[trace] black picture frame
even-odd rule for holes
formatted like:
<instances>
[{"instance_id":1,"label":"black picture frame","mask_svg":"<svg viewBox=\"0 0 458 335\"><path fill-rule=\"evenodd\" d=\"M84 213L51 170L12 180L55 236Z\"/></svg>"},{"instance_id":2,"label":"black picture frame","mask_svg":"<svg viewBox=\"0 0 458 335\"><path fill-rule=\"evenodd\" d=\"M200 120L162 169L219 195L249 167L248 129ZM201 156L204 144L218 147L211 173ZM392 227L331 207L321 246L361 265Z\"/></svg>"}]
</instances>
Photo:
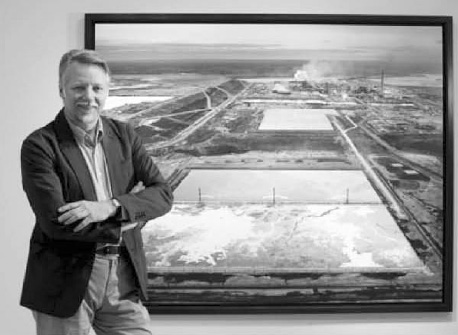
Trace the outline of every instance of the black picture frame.
<instances>
[{"instance_id":1,"label":"black picture frame","mask_svg":"<svg viewBox=\"0 0 458 335\"><path fill-rule=\"evenodd\" d=\"M366 158L371 155L371 167L409 215L403 218L395 215L386 198L381 202L388 208L402 234L429 273L412 273L402 268L386 272L372 268L348 273L333 270L299 271L279 269L257 270L248 273L234 269L219 270L211 267L169 271L162 269L149 272L149 299L144 302L150 313L353 313L394 312L452 312L453 255L453 101L452 17L446 16L317 15L307 14L117 14L91 13L85 15L85 48L98 50L103 56L116 54L123 45L120 40L112 54L103 49L97 35L102 26L152 25L166 27L173 25L192 28L197 25L217 30L221 27L317 27L341 28L356 27L361 33L371 28L383 39L384 31L394 27L408 31L434 31L435 45L409 45L407 34L404 39L411 56L417 51L410 63L420 63L407 77L415 73L423 75L428 72L419 59L423 57L421 50L429 50L437 56L435 91L419 84L390 84L397 72L382 69L380 83L370 89L357 78L340 80L337 90L345 83L360 86L346 89L350 98L361 103L361 111L348 113L338 107L337 115L329 117L336 132L336 124L348 130L352 125L370 127L377 137L360 141L355 147L382 137L391 149L375 157L377 150L369 151ZM273 84L261 84L270 91L266 95L251 93L251 97L269 99L274 95L280 99L293 99L306 90L306 83L314 81L309 76L305 79L285 82L279 79ZM397 120L392 134L373 123L368 125L369 115L380 115L370 121ZM120 65L108 62L114 74L120 69L126 73L127 52L117 54ZM332 80L322 80L317 89L323 98L330 100ZM244 106L248 110L261 109L264 117L270 102L250 102L245 99ZM429 165L411 155L403 154L406 152L433 156L442 164ZM419 202L423 201L425 213L412 213ZM172 45L176 52L190 52L188 46ZM174 65L167 64L166 72L187 57L176 57ZM406 197L412 195L418 202L406 206ZM229 79L240 78L225 67L224 70ZM430 151L418 148L421 141L432 146ZM384 85L394 88L391 97L384 93ZM155 45L148 52L157 51L167 43ZM385 57L383 68L395 64L396 58L390 63ZM434 206L428 197L443 198ZM176 71L186 72L188 68L178 66ZM249 280L230 281L248 275ZM272 30L259 29L260 36ZM411 115L408 110L418 116L414 122ZM418 107L426 100L429 107ZM357 53L356 47L349 47L350 52ZM397 142L388 136L396 133ZM233 164L229 159L220 166ZM391 116L379 116L388 110ZM375 81L376 75L373 71L370 75ZM236 48L228 42L227 48ZM403 109L402 104L413 105ZM342 131L334 137L343 137ZM354 143L359 139L355 137L350 139ZM300 130L293 133L303 136ZM129 95L127 88L122 95ZM405 116L393 116L395 112ZM244 168L234 164L235 169ZM133 125L140 127L138 120Z\"/></svg>"}]
</instances>

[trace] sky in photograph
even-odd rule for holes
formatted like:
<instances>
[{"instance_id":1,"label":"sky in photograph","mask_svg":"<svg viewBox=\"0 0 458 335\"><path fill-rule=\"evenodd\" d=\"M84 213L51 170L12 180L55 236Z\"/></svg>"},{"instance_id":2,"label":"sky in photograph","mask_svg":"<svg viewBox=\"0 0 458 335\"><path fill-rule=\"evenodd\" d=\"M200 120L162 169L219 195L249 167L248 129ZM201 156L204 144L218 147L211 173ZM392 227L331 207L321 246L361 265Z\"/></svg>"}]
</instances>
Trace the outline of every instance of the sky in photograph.
<instances>
[{"instance_id":1,"label":"sky in photograph","mask_svg":"<svg viewBox=\"0 0 458 335\"><path fill-rule=\"evenodd\" d=\"M96 29L96 47L109 61L124 60L201 60L205 59L222 60L232 59L251 60L281 60L314 60L318 59L337 60L381 60L385 61L396 60L406 62L410 61L441 62L441 27L342 25L327 25L293 24L289 25L271 24L97 24Z\"/></svg>"}]
</instances>

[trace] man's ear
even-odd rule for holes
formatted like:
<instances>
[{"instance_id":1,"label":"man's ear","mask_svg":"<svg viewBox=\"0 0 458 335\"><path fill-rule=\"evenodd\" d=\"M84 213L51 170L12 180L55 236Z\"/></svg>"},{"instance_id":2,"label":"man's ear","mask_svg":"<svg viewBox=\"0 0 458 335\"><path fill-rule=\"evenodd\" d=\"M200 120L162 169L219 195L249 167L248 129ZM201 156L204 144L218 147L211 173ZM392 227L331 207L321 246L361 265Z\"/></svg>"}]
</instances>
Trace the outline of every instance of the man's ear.
<instances>
[{"instance_id":1,"label":"man's ear","mask_svg":"<svg viewBox=\"0 0 458 335\"><path fill-rule=\"evenodd\" d=\"M59 94L62 99L66 98L65 97L65 92L63 88L61 87L59 87Z\"/></svg>"}]
</instances>

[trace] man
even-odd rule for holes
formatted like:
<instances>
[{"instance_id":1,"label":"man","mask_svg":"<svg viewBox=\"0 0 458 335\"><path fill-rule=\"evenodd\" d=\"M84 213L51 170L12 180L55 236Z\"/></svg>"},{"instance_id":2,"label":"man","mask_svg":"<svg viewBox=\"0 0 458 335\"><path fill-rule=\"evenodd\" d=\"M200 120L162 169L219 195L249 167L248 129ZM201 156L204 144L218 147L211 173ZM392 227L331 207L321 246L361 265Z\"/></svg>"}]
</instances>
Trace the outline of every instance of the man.
<instances>
[{"instance_id":1,"label":"man","mask_svg":"<svg viewBox=\"0 0 458 335\"><path fill-rule=\"evenodd\" d=\"M105 61L92 50L73 50L63 55L59 68L59 90L64 106L53 121L29 135L22 145L21 158L23 186L36 218L30 244L29 255L20 304L33 310L38 334L89 334L91 326L97 334L151 334L148 328L148 313L139 300L146 297L146 264L140 230L146 221L163 215L170 210L172 202L172 191L144 149L140 140L131 127L123 123L105 118L100 115L108 95L109 83L109 70Z\"/></svg>"}]
</instances>

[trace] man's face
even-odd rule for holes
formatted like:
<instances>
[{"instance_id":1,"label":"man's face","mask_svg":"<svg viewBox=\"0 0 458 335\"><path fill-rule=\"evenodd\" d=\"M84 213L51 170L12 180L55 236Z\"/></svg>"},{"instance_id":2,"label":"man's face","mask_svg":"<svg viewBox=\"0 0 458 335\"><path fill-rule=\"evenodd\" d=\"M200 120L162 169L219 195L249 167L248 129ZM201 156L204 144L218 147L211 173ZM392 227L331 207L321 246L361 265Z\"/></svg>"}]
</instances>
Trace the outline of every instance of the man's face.
<instances>
[{"instance_id":1,"label":"man's face","mask_svg":"<svg viewBox=\"0 0 458 335\"><path fill-rule=\"evenodd\" d=\"M62 83L60 90L60 95L64 104L64 112L68 119L85 130L91 130L96 124L100 113L103 109L108 94L109 82L109 76L105 73L103 69L96 65L90 64L83 64L76 62L72 62L67 68L63 74Z\"/></svg>"}]
</instances>

